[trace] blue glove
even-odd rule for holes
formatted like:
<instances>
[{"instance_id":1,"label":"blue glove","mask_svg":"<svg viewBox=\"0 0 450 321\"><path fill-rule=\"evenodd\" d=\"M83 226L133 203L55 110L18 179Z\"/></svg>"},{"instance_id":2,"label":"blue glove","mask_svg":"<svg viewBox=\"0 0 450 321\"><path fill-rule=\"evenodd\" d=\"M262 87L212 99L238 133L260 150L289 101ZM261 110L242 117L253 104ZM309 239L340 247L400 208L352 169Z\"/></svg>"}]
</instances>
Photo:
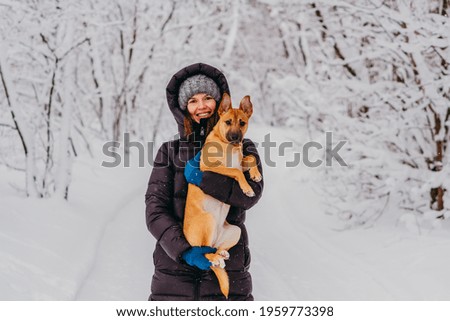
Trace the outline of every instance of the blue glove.
<instances>
[{"instance_id":1,"label":"blue glove","mask_svg":"<svg viewBox=\"0 0 450 321\"><path fill-rule=\"evenodd\" d=\"M182 254L182 257L189 265L197 267L202 270L209 270L211 265L211 263L204 255L204 254L211 253L215 253L217 249L207 246L195 246L190 249L186 251Z\"/></svg>"},{"instance_id":2,"label":"blue glove","mask_svg":"<svg viewBox=\"0 0 450 321\"><path fill-rule=\"evenodd\" d=\"M203 174L203 173L200 169L200 163L201 151L196 154L194 158L190 159L186 164L184 172L184 175L188 183L195 184L193 185L199 186L202 180Z\"/></svg>"}]
</instances>

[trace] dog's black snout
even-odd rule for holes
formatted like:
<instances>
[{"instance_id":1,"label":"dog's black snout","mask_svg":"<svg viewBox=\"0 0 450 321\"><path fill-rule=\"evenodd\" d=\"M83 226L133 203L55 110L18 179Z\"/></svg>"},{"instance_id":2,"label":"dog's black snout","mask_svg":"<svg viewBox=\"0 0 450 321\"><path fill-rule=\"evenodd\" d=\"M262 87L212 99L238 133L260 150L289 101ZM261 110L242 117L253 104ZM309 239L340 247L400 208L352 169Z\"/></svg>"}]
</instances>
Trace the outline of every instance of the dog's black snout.
<instances>
[{"instance_id":1,"label":"dog's black snout","mask_svg":"<svg viewBox=\"0 0 450 321\"><path fill-rule=\"evenodd\" d=\"M229 141L234 143L236 142L240 142L242 139L242 133L240 132L229 132L227 135L228 142Z\"/></svg>"},{"instance_id":2,"label":"dog's black snout","mask_svg":"<svg viewBox=\"0 0 450 321\"><path fill-rule=\"evenodd\" d=\"M234 141L238 140L239 138L239 134L235 133L232 133L230 136L230 138Z\"/></svg>"}]
</instances>

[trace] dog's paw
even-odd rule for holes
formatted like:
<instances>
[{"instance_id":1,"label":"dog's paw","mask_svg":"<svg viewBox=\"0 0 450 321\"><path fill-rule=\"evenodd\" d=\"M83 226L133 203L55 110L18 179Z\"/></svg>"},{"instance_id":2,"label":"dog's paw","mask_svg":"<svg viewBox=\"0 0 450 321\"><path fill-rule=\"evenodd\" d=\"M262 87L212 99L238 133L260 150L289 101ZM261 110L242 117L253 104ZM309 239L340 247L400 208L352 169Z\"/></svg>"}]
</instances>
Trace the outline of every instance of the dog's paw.
<instances>
[{"instance_id":1,"label":"dog's paw","mask_svg":"<svg viewBox=\"0 0 450 321\"><path fill-rule=\"evenodd\" d=\"M250 177L252 180L256 182L260 182L262 179L262 175L260 174L256 175Z\"/></svg>"},{"instance_id":2,"label":"dog's paw","mask_svg":"<svg viewBox=\"0 0 450 321\"><path fill-rule=\"evenodd\" d=\"M224 260L228 260L230 258L230 254L227 252L229 251L223 250L219 252L219 255L223 257Z\"/></svg>"},{"instance_id":3,"label":"dog's paw","mask_svg":"<svg viewBox=\"0 0 450 321\"><path fill-rule=\"evenodd\" d=\"M221 269L225 268L226 265L224 259L222 258L220 259L219 260L219 264L220 268L223 268Z\"/></svg>"},{"instance_id":4,"label":"dog's paw","mask_svg":"<svg viewBox=\"0 0 450 321\"><path fill-rule=\"evenodd\" d=\"M225 266L224 258L219 254L215 253L216 254L208 254L204 256L211 262L211 263L213 267L219 267L224 268Z\"/></svg>"},{"instance_id":5,"label":"dog's paw","mask_svg":"<svg viewBox=\"0 0 450 321\"><path fill-rule=\"evenodd\" d=\"M249 197L254 197L255 195L254 191L251 189L247 191L244 191L244 194Z\"/></svg>"},{"instance_id":6,"label":"dog's paw","mask_svg":"<svg viewBox=\"0 0 450 321\"><path fill-rule=\"evenodd\" d=\"M215 267L225 268L226 264L225 263L224 258L220 258L218 259L217 259L211 262L212 266Z\"/></svg>"}]
</instances>

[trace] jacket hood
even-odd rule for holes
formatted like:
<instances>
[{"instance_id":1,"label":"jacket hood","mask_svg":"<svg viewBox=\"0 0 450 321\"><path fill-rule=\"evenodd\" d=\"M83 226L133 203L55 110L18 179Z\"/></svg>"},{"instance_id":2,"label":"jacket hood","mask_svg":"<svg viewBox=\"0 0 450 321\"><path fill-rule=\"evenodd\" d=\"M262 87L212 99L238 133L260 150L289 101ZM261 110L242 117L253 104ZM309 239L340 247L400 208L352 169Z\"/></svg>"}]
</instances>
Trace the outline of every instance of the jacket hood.
<instances>
[{"instance_id":1,"label":"jacket hood","mask_svg":"<svg viewBox=\"0 0 450 321\"><path fill-rule=\"evenodd\" d=\"M198 63L187 66L173 75L166 88L166 95L169 108L173 115L177 123L179 132L181 137L184 137L184 124L185 112L180 107L178 101L179 88L183 81L190 77L198 74L202 74L214 80L219 87L221 96L226 92L226 93L230 94L227 81L223 73L215 67L202 63Z\"/></svg>"}]
</instances>

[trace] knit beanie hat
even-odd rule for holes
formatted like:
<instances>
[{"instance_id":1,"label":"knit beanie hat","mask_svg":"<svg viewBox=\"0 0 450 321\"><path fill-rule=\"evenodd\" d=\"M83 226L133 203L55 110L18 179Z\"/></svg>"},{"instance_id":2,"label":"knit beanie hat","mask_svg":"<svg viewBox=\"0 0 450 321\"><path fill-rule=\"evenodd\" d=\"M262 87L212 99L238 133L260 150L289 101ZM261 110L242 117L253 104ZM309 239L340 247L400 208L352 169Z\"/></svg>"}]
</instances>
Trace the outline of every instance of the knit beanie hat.
<instances>
[{"instance_id":1,"label":"knit beanie hat","mask_svg":"<svg viewBox=\"0 0 450 321\"><path fill-rule=\"evenodd\" d=\"M202 74L198 74L190 77L183 81L179 89L178 102L181 109L185 110L187 107L188 100L193 96L199 93L204 93L210 95L218 102L221 99L220 90L218 86L214 80Z\"/></svg>"}]
</instances>

